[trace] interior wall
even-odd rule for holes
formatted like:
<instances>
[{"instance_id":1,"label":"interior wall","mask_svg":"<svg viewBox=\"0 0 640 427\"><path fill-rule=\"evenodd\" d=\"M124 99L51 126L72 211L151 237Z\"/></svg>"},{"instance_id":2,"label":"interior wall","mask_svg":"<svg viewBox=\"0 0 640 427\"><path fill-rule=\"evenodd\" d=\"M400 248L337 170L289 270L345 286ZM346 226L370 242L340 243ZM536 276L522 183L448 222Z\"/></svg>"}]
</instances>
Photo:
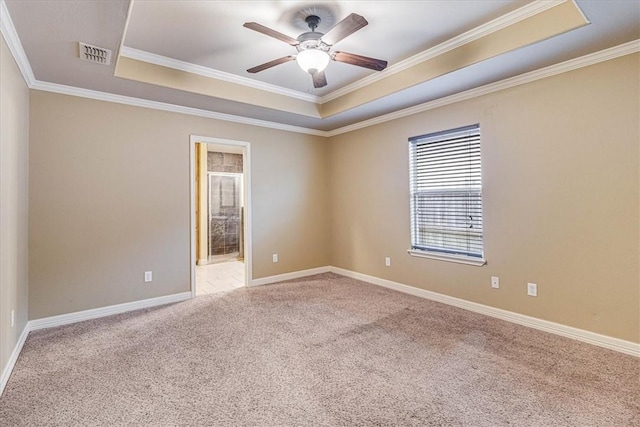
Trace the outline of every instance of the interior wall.
<instances>
[{"instance_id":1,"label":"interior wall","mask_svg":"<svg viewBox=\"0 0 640 427\"><path fill-rule=\"evenodd\" d=\"M30 319L189 291L189 134L194 134L252 142L253 226L253 279L329 264L475 302L640 343L639 156L639 97L638 54L621 58L463 102L331 138L328 143L322 138L36 91L31 92L30 209ZM482 130L486 267L478 267L411 257L406 252L410 243L407 139L412 136L480 122ZM538 298L526 296L526 282L538 282ZM141 279L144 270L154 271L154 282L145 284ZM490 289L490 276L500 276L501 289ZM392 257L392 267L384 267L384 256ZM279 253L280 263L271 263L272 253Z\"/></svg>"},{"instance_id":2,"label":"interior wall","mask_svg":"<svg viewBox=\"0 0 640 427\"><path fill-rule=\"evenodd\" d=\"M332 247L331 262L335 266L459 298L635 342L640 342L639 152L640 82L638 53L466 101L330 138ZM478 267L408 256L410 240L408 137L477 123L481 125L483 180L485 266ZM538 297L527 297L526 282L538 283ZM500 289L491 289L490 276L500 276ZM385 267L384 256L392 257L392 267Z\"/></svg>"},{"instance_id":3,"label":"interior wall","mask_svg":"<svg viewBox=\"0 0 640 427\"><path fill-rule=\"evenodd\" d=\"M326 141L319 137L44 92L33 90L31 94L30 207L29 217L30 233L30 319L37 318L190 291L189 138L191 134L251 142L253 279L322 266L329 264L328 179L326 175L328 154ZM153 283L143 283L143 272L153 270ZM272 263L272 253L279 253L279 263Z\"/></svg>"},{"instance_id":4,"label":"interior wall","mask_svg":"<svg viewBox=\"0 0 640 427\"><path fill-rule=\"evenodd\" d=\"M0 373L4 370L11 355L28 320L28 224L29 118L29 90L9 50L3 37L0 37L0 112ZM13 328L11 324L11 310L15 310L15 320Z\"/></svg>"}]
</instances>

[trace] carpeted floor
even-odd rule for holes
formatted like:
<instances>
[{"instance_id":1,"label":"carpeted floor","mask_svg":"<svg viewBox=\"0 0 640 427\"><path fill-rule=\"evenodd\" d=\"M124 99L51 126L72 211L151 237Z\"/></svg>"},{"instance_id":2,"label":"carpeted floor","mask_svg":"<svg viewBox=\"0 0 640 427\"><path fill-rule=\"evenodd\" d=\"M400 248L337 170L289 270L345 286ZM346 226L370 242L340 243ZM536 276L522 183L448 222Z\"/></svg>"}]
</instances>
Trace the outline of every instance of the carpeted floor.
<instances>
[{"instance_id":1,"label":"carpeted floor","mask_svg":"<svg viewBox=\"0 0 640 427\"><path fill-rule=\"evenodd\" d=\"M239 289L226 294L208 295L182 303L109 317L31 333L0 402L0 425L75 426L95 425L314 426L414 426L464 425L473 426L640 426L640 359L400 293L329 273L276 285Z\"/></svg>"}]
</instances>

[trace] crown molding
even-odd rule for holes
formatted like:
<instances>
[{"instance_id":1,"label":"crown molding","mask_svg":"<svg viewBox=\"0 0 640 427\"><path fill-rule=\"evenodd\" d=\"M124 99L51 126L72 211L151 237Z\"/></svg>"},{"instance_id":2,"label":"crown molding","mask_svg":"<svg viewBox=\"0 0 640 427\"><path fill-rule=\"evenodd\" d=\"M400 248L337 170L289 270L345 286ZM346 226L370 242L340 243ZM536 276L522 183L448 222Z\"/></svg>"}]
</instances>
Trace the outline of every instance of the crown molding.
<instances>
[{"instance_id":1,"label":"crown molding","mask_svg":"<svg viewBox=\"0 0 640 427\"><path fill-rule=\"evenodd\" d=\"M119 55L133 59L187 72L263 90L294 98L319 104L323 104L407 69L478 39L528 18L565 2L575 0L547 0L543 1L535 1L453 38L438 45L391 66L381 72L366 77L321 97L284 88L202 66L121 45ZM580 9L576 3L576 8Z\"/></svg>"},{"instance_id":2,"label":"crown molding","mask_svg":"<svg viewBox=\"0 0 640 427\"><path fill-rule=\"evenodd\" d=\"M16 31L7 8L4 0L0 0L0 30L17 64L28 87L32 86L36 80L25 52Z\"/></svg>"},{"instance_id":3,"label":"crown molding","mask_svg":"<svg viewBox=\"0 0 640 427\"><path fill-rule=\"evenodd\" d=\"M239 116L172 104L98 91L53 83L36 81L30 88L36 90L61 94L133 106L196 116L225 121L261 127L297 133L309 134L319 136L327 136L325 131L318 130Z\"/></svg>"},{"instance_id":4,"label":"crown molding","mask_svg":"<svg viewBox=\"0 0 640 427\"><path fill-rule=\"evenodd\" d=\"M433 109L517 86L578 69L634 53L640 52L640 38L627 43L577 58L520 75L459 93L377 117L327 132L328 137L334 136L423 112Z\"/></svg>"},{"instance_id":5,"label":"crown molding","mask_svg":"<svg viewBox=\"0 0 640 427\"><path fill-rule=\"evenodd\" d=\"M121 46L119 55L133 59L198 75L258 89L301 100L315 103L319 103L319 97L315 95L305 93L262 82L252 79L235 75L195 64L136 49L125 46Z\"/></svg>"},{"instance_id":6,"label":"crown molding","mask_svg":"<svg viewBox=\"0 0 640 427\"><path fill-rule=\"evenodd\" d=\"M121 45L119 56L121 56L203 76L238 84L318 104L323 104L355 91L428 60L528 18L565 2L575 0L548 0L544 1L535 1L453 38L434 47L395 64L380 73L373 74L321 97L292 90L242 77L183 61Z\"/></svg>"},{"instance_id":7,"label":"crown molding","mask_svg":"<svg viewBox=\"0 0 640 427\"><path fill-rule=\"evenodd\" d=\"M550 0L548 1L534 1L518 9L479 26L411 57L397 63L378 73L370 75L362 79L334 91L320 98L320 105L367 86L395 74L410 68L418 64L436 57L494 32L498 31L551 8L570 0ZM576 8L582 12L576 3Z\"/></svg>"},{"instance_id":8,"label":"crown molding","mask_svg":"<svg viewBox=\"0 0 640 427\"><path fill-rule=\"evenodd\" d=\"M280 130L325 137L331 137L423 112L517 86L627 55L640 52L640 39L627 43L527 73L456 94L373 118L329 131L324 131L232 115L137 98L46 82L36 81L29 87L33 89L111 102L184 114Z\"/></svg>"},{"instance_id":9,"label":"crown molding","mask_svg":"<svg viewBox=\"0 0 640 427\"><path fill-rule=\"evenodd\" d=\"M131 97L36 80L31 67L10 17L4 0L0 0L0 29L28 87L32 89L110 102L202 117L273 129L325 137L331 137L426 111L513 87L627 55L640 52L640 39L635 40L607 49L517 76L446 97L383 115L329 131L324 131L228 114ZM562 2L555 1L551 2L543 2L548 8ZM523 7L514 12L522 12Z\"/></svg>"},{"instance_id":10,"label":"crown molding","mask_svg":"<svg viewBox=\"0 0 640 427\"><path fill-rule=\"evenodd\" d=\"M115 52L115 65L114 70L118 70L119 60L120 62L121 53L124 47L124 42L126 39L128 31L132 13L135 0L130 0L128 7L127 12L126 18L122 35L116 52Z\"/></svg>"}]
</instances>

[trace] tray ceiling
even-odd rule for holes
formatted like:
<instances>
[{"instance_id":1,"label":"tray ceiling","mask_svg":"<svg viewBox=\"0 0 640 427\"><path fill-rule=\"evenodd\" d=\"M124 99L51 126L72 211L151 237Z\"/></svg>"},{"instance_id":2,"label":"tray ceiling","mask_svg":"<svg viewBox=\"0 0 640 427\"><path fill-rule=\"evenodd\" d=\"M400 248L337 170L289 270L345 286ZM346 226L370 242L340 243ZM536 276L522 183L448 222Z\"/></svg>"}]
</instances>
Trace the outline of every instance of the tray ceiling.
<instances>
[{"instance_id":1,"label":"tray ceiling","mask_svg":"<svg viewBox=\"0 0 640 427\"><path fill-rule=\"evenodd\" d=\"M322 131L328 131L488 84L635 40L640 37L640 3L629 1L379 1L375 2L323 1L319 2L241 1L32 1L6 0L6 7L37 81L155 101L194 109ZM278 57L295 54L293 46L243 27L244 22L255 21L295 38L306 29L302 18L312 12L324 18L317 31L323 32L352 12L361 14L370 24L335 45L339 50L387 60L390 67L380 72L331 61L326 71L328 86L315 90L310 78L293 61L256 74L247 74L246 69ZM89 63L78 58L78 41L112 49L115 58L110 66Z\"/></svg>"}]
</instances>

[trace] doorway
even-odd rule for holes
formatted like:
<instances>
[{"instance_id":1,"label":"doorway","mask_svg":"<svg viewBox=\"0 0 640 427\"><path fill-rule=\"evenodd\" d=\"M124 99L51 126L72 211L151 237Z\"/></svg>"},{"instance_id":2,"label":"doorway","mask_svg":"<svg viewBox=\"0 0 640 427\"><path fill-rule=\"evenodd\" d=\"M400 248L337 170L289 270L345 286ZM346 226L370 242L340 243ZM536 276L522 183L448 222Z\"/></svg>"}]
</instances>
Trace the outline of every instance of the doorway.
<instances>
[{"instance_id":1,"label":"doorway","mask_svg":"<svg viewBox=\"0 0 640 427\"><path fill-rule=\"evenodd\" d=\"M249 144L244 142L191 136L191 168L192 252L191 260L192 272L191 287L192 297L230 291L251 283L250 228L250 213Z\"/></svg>"}]
</instances>

